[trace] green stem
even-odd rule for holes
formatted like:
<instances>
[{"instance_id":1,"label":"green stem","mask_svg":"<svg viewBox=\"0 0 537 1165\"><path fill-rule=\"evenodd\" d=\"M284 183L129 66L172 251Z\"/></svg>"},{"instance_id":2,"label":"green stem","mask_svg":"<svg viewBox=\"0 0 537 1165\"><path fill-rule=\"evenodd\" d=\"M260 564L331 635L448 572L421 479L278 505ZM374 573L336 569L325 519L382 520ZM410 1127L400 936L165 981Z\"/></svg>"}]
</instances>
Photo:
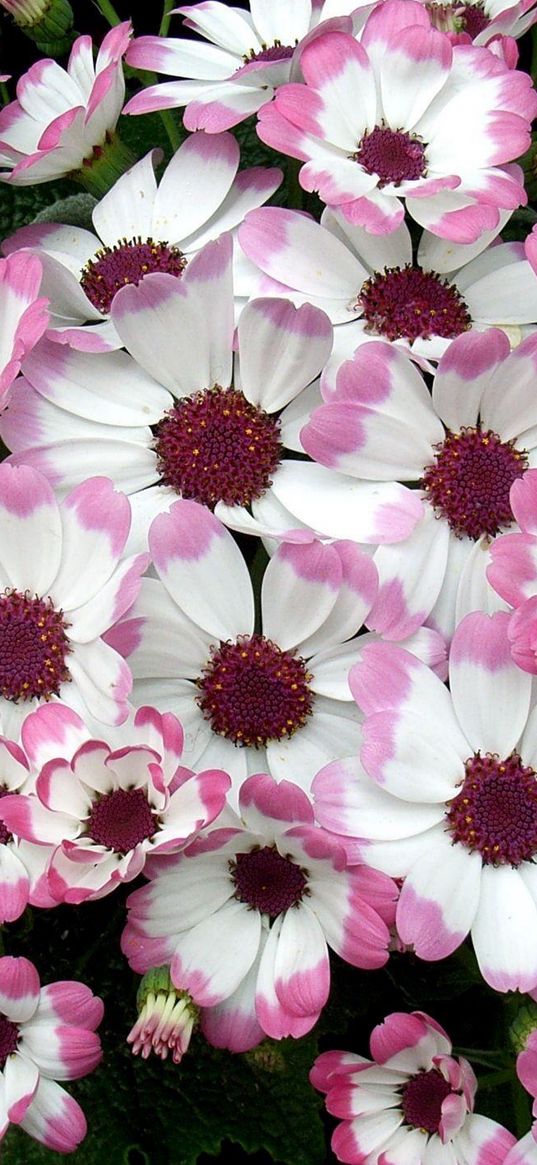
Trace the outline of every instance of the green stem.
<instances>
[{"instance_id":1,"label":"green stem","mask_svg":"<svg viewBox=\"0 0 537 1165\"><path fill-rule=\"evenodd\" d=\"M499 1071L492 1072L478 1078L478 1085L480 1090L494 1088L504 1084L513 1082L513 1068L506 1068Z\"/></svg>"},{"instance_id":2,"label":"green stem","mask_svg":"<svg viewBox=\"0 0 537 1165\"><path fill-rule=\"evenodd\" d=\"M171 110L160 110L159 115L166 131L171 147L174 153L180 146L182 139L180 128L175 121ZM148 87L158 83L158 77L156 73L146 70L138 72L138 76L144 86Z\"/></svg>"},{"instance_id":3,"label":"green stem","mask_svg":"<svg viewBox=\"0 0 537 1165\"><path fill-rule=\"evenodd\" d=\"M168 33L171 20L171 16L172 10L175 6L175 0L164 0L163 12L158 35L165 37Z\"/></svg>"},{"instance_id":4,"label":"green stem","mask_svg":"<svg viewBox=\"0 0 537 1165\"><path fill-rule=\"evenodd\" d=\"M521 1138L528 1132L531 1127L532 1120L530 1102L530 1097L517 1079L516 1075L512 1075L512 1085L511 1090L515 1121L515 1131L517 1138Z\"/></svg>"},{"instance_id":5,"label":"green stem","mask_svg":"<svg viewBox=\"0 0 537 1165\"><path fill-rule=\"evenodd\" d=\"M130 149L115 134L108 139L103 146L94 148L93 157L81 166L78 170L71 173L70 177L96 198L101 198L134 163L137 159Z\"/></svg>"},{"instance_id":6,"label":"green stem","mask_svg":"<svg viewBox=\"0 0 537 1165\"><path fill-rule=\"evenodd\" d=\"M6 82L0 82L0 96L1 104L5 105L9 104L11 99L9 93Z\"/></svg>"},{"instance_id":7,"label":"green stem","mask_svg":"<svg viewBox=\"0 0 537 1165\"><path fill-rule=\"evenodd\" d=\"M111 27L115 27L121 23L121 19L119 16L110 0L95 0L96 5L105 19L107 20Z\"/></svg>"}]
</instances>

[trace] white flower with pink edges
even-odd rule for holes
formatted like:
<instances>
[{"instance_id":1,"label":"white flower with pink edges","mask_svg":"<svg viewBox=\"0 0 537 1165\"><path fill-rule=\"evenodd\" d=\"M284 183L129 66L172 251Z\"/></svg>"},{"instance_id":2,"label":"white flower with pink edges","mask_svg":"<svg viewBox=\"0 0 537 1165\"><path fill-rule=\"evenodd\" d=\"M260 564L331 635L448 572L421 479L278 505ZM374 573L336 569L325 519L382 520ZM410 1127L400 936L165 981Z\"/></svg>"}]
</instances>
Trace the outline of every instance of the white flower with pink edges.
<instances>
[{"instance_id":1,"label":"white flower with pink edges","mask_svg":"<svg viewBox=\"0 0 537 1165\"><path fill-rule=\"evenodd\" d=\"M431 671L402 648L382 643L364 647L361 661L350 671L349 684L363 713L361 761L354 757L325 767L313 784L317 819L344 840L351 856L404 881L395 919L400 941L413 946L419 958L434 960L448 957L471 934L481 975L497 991L528 991L537 986L537 791L536 710L532 703L531 676L516 667L511 658L506 611L489 616L477 611L464 618L455 631L449 661L450 692Z\"/></svg>"},{"instance_id":2,"label":"white flower with pink edges","mask_svg":"<svg viewBox=\"0 0 537 1165\"><path fill-rule=\"evenodd\" d=\"M377 337L409 347L415 355L427 361L437 361L455 337L472 329L481 331L491 326L502 327L515 347L537 324L537 280L534 266L522 242L503 243L496 237L509 215L503 213L497 229L483 233L475 244L454 244L423 231L414 262L412 238L405 222L390 234L375 235L347 221L338 208L324 210L319 224L302 213L278 207L266 207L248 213L237 235L248 260L236 282L251 295L284 295L298 305L308 301L324 309L334 326L334 349L328 365L332 381L340 361L351 357L360 342Z\"/></svg>"},{"instance_id":3,"label":"white flower with pink edges","mask_svg":"<svg viewBox=\"0 0 537 1165\"><path fill-rule=\"evenodd\" d=\"M429 1015L417 1011L412 1013L394 1012L372 1030L370 1041L371 1060L351 1052L329 1051L318 1056L310 1074L311 1084L326 1094L326 1107L331 1114L341 1120L332 1136L332 1148L338 1160L351 1165L416 1165L507 1165L506 1154L514 1144L514 1136L496 1122L473 1111L477 1082L473 1069L466 1059L452 1056L452 1043L444 1029Z\"/></svg>"},{"instance_id":4,"label":"white flower with pink edges","mask_svg":"<svg viewBox=\"0 0 537 1165\"><path fill-rule=\"evenodd\" d=\"M138 600L108 634L106 640L127 657L134 677L133 701L173 710L185 729L184 763L191 767L221 767L231 774L236 791L249 772L268 771L278 778L289 777L307 789L316 770L329 759L355 751L359 744L359 717L346 679L349 669L359 656L363 640L355 637L377 591L375 564L355 544L340 542L329 545L313 542L281 544L263 574L260 620L256 620L254 593L247 565L231 533L208 509L192 501L179 501L152 522L148 541L157 578L144 579Z\"/></svg>"},{"instance_id":5,"label":"white flower with pink edges","mask_svg":"<svg viewBox=\"0 0 537 1165\"><path fill-rule=\"evenodd\" d=\"M231 128L258 111L260 107L271 100L277 87L290 79L294 63L298 61L297 46L321 21L353 12L354 0L295 0L250 0L248 12L216 0L204 0L200 4L176 8L175 12L185 17L185 25L205 40L155 36L144 36L135 39L128 51L126 59L131 66L186 80L173 80L146 87L126 104L125 113L141 114L156 110L186 106L183 125L189 130L202 129L210 134Z\"/></svg>"},{"instance_id":6,"label":"white flower with pink edges","mask_svg":"<svg viewBox=\"0 0 537 1165\"><path fill-rule=\"evenodd\" d=\"M475 241L484 231L496 228L502 210L513 210L527 201L521 176L505 167L530 147L530 124L537 111L537 98L528 75L510 68L488 50L469 44L451 46L448 36L431 27L427 10L414 0L388 0L375 6L358 40L342 31L320 33L301 53L301 68L306 82L281 86L273 102L259 111L258 134L265 143L304 162L298 177L304 189L317 191L327 206L338 207L349 221L379 235L393 231L402 223L405 211L434 234L461 244Z\"/></svg>"},{"instance_id":7,"label":"white flower with pink edges","mask_svg":"<svg viewBox=\"0 0 537 1165\"><path fill-rule=\"evenodd\" d=\"M87 986L78 981L58 981L42 987L36 968L26 957L0 957L0 1078L1 1082L0 1137L4 1135L10 1123L18 1125L46 1147L61 1153L73 1152L86 1135L87 1127L84 1115L79 1105L57 1081L75 1080L88 1074L99 1064L102 1054L99 1038L95 1032L103 1017L103 1004Z\"/></svg>"},{"instance_id":8,"label":"white flower with pink edges","mask_svg":"<svg viewBox=\"0 0 537 1165\"><path fill-rule=\"evenodd\" d=\"M490 553L493 562L486 568L489 583L505 602L515 608L509 623L509 636L513 658L519 667L533 674L537 674L537 470L529 469L521 479L513 483L510 493L510 505L521 532L502 536L491 548Z\"/></svg>"},{"instance_id":9,"label":"white flower with pink edges","mask_svg":"<svg viewBox=\"0 0 537 1165\"><path fill-rule=\"evenodd\" d=\"M42 266L37 258L29 255L14 255L6 259L0 259L0 409L4 408L9 398L9 391L13 382L20 371L24 358L32 349L46 330L49 321L48 300L39 294L42 289Z\"/></svg>"},{"instance_id":10,"label":"white flower with pink edges","mask_svg":"<svg viewBox=\"0 0 537 1165\"><path fill-rule=\"evenodd\" d=\"M124 22L111 29L105 37L94 62L91 36L81 36L74 43L66 70L49 57L36 62L17 82L17 99L0 109L0 179L19 185L30 185L52 180L94 164L113 140L115 128L123 105L125 89L122 67L122 59L131 36L131 22Z\"/></svg>"},{"instance_id":11,"label":"white flower with pink edges","mask_svg":"<svg viewBox=\"0 0 537 1165\"><path fill-rule=\"evenodd\" d=\"M278 188L283 174L276 168L254 167L238 172L240 147L230 133L209 136L199 133L189 136L176 151L157 185L154 169L159 151L153 150L123 174L92 210L94 231L58 223L34 224L19 229L3 243L3 252L9 255L23 248L37 253L44 269L43 290L50 300L51 327L61 340L88 352L119 348L122 342L109 320L111 306L117 290L128 284L137 284L151 271L167 272L180 278L188 263L206 243L240 223L247 212L260 206Z\"/></svg>"},{"instance_id":12,"label":"white flower with pink edges","mask_svg":"<svg viewBox=\"0 0 537 1165\"><path fill-rule=\"evenodd\" d=\"M537 404L533 386L537 355L537 338L532 334L512 352L504 332L492 329L456 337L440 361L431 392L412 360L401 348L378 340L360 345L351 361L343 362L335 376L335 389L321 381L325 403L313 413L299 435L303 447L317 463L287 462L272 486L278 500L304 522L333 537L357 537L357 506L362 488L414 481L420 488L407 490L407 517L421 509L407 536L379 535L375 561L381 582L377 601L367 620L369 627L391 638L404 638L425 621L450 637L457 621L471 610L504 607L486 577L492 539L516 524L509 489L535 461L537 445Z\"/></svg>"},{"instance_id":13,"label":"white flower with pink edges","mask_svg":"<svg viewBox=\"0 0 537 1165\"><path fill-rule=\"evenodd\" d=\"M58 502L48 481L31 466L13 466L0 464L0 722L3 734L18 739L23 718L43 701L61 700L109 724L121 723L127 717L132 679L128 665L101 637L134 602L149 555L122 556L130 528L130 505L124 494L115 491L109 478L91 477Z\"/></svg>"},{"instance_id":14,"label":"white flower with pink edges","mask_svg":"<svg viewBox=\"0 0 537 1165\"><path fill-rule=\"evenodd\" d=\"M142 706L116 733L111 745L101 738L95 740L81 718L66 706L50 704L27 716L21 734L38 773L34 792L4 797L0 807L6 826L36 846L55 847L47 869L48 884L53 900L76 903L105 896L122 883L133 880L143 870L147 855L178 852L221 813L231 781L227 774L217 769L195 774L179 764L183 748L183 730L175 716Z\"/></svg>"},{"instance_id":15,"label":"white flower with pink edges","mask_svg":"<svg viewBox=\"0 0 537 1165\"><path fill-rule=\"evenodd\" d=\"M328 998L330 987L329 947L354 966L369 970L383 966L388 958L389 929L397 891L393 882L362 866L347 867L344 849L313 822L313 812L306 794L294 784L257 773L246 780L240 789L240 819L229 815L225 828L213 829L178 856L152 860L152 881L128 898L129 915L121 946L134 970L144 972L159 964L169 964L174 986L189 993L196 1005L211 1010L202 1012L201 1027L210 1042L237 1052L256 1045L266 1034L276 1039L291 1035L297 1038L312 1029Z\"/></svg>"},{"instance_id":16,"label":"white flower with pink edges","mask_svg":"<svg viewBox=\"0 0 537 1165\"><path fill-rule=\"evenodd\" d=\"M10 922L20 918L29 903L34 906L49 908L57 904L50 892L47 877L48 864L55 847L36 845L21 838L16 831L9 828L4 820L0 804L0 923ZM14 741L0 737L0 803L9 796L11 800L34 791L37 773L24 749Z\"/></svg>"}]
</instances>

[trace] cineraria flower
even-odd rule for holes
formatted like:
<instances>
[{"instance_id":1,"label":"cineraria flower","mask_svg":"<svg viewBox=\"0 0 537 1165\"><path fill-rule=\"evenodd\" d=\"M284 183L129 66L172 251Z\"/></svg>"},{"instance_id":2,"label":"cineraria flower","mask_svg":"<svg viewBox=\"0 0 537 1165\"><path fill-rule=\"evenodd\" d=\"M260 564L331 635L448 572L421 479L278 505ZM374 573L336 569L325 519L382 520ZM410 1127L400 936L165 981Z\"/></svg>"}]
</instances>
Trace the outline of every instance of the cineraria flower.
<instances>
[{"instance_id":1,"label":"cineraria flower","mask_svg":"<svg viewBox=\"0 0 537 1165\"><path fill-rule=\"evenodd\" d=\"M537 400L534 390L537 336L530 336L511 353L505 333L494 329L456 337L439 363L431 395L418 369L401 348L378 341L360 345L353 358L339 367L333 392L324 386L325 403L313 413L299 437L304 448L320 465L288 461L272 487L278 501L302 520L332 537L352 537L356 524L356 486L363 483L418 482L421 490L409 491L409 505L422 504L421 517L405 539L381 546L374 555L380 578L379 597L367 620L369 627L394 639L411 633L426 620L450 636L457 620L471 610L503 607L487 582L488 547L495 536L512 526L516 518L510 503L510 487L532 465L537 445Z\"/></svg>"},{"instance_id":2,"label":"cineraria flower","mask_svg":"<svg viewBox=\"0 0 537 1165\"><path fill-rule=\"evenodd\" d=\"M304 189L318 191L326 205L339 207L346 219L376 234L390 233L402 223L405 211L434 234L459 243L473 242L498 224L501 209L514 209L527 201L521 177L504 167L530 147L529 124L537 111L537 98L528 75L510 68L486 49L467 44L451 46L448 36L431 27L427 10L414 0L387 0L376 5L367 19L359 41L344 32L320 33L300 54L305 83L280 86L273 103L259 110L258 135L270 146L305 162L298 177Z\"/></svg>"},{"instance_id":3,"label":"cineraria flower","mask_svg":"<svg viewBox=\"0 0 537 1165\"><path fill-rule=\"evenodd\" d=\"M162 966L150 970L143 976L137 994L138 1018L127 1037L127 1042L132 1045L132 1053L146 1059L153 1053L165 1061L170 1055L175 1064L180 1063L189 1046L192 1033L199 1019L199 1009L194 1003L189 993L175 988L170 977L169 967Z\"/></svg>"},{"instance_id":4,"label":"cineraria flower","mask_svg":"<svg viewBox=\"0 0 537 1165\"><path fill-rule=\"evenodd\" d=\"M88 1074L99 1064L102 1054L99 1037L94 1033L103 1016L103 1004L87 986L77 981L53 982L42 988L36 967L27 958L0 957L0 1076L2 1087L2 1102L0 1114L0 1138L4 1135L10 1122L19 1126L35 1139L57 1152L68 1153L74 1151L86 1135L87 1127L80 1105L56 1082L77 1079Z\"/></svg>"},{"instance_id":5,"label":"cineraria flower","mask_svg":"<svg viewBox=\"0 0 537 1165\"><path fill-rule=\"evenodd\" d=\"M294 0L293 4L271 0L251 0L248 13L216 0L204 0L195 6L180 7L174 10L185 17L185 25L206 39L209 44L190 39L148 36L135 39L125 56L129 65L174 77L189 78L146 87L126 104L124 113L141 114L156 110L186 106L184 125L189 130L201 129L213 133L232 128L270 102L277 87L290 79L297 46L316 25L330 17L352 13L356 0L325 0L319 4L312 0Z\"/></svg>"},{"instance_id":6,"label":"cineraria flower","mask_svg":"<svg viewBox=\"0 0 537 1165\"><path fill-rule=\"evenodd\" d=\"M351 543L281 544L266 568L261 589L261 625L257 631L254 619L254 592L245 561L233 537L208 509L191 501L179 501L153 521L148 538L157 578L144 579L138 600L107 636L108 642L128 658L136 681L132 699L176 711L185 731L184 763L193 767L222 766L239 785L249 772L265 769L279 779L290 774L308 790L312 776L327 759L354 752L358 744L358 717L347 682L348 669L358 657L362 640L354 638L376 594L376 571L371 559Z\"/></svg>"},{"instance_id":7,"label":"cineraria flower","mask_svg":"<svg viewBox=\"0 0 537 1165\"><path fill-rule=\"evenodd\" d=\"M99 721L119 724L128 716L128 698L132 681L127 663L101 638L115 620L128 609L138 592L141 575L149 562L147 554L121 558L130 528L130 507L127 497L115 492L108 478L90 478L58 503L48 481L31 466L11 466L4 463L0 465L0 663L0 724L4 735L17 739L22 721L42 701L61 700L87 710Z\"/></svg>"},{"instance_id":8,"label":"cineraria flower","mask_svg":"<svg viewBox=\"0 0 537 1165\"><path fill-rule=\"evenodd\" d=\"M20 917L29 903L42 908L57 905L50 893L46 874L53 847L35 845L20 838L18 834L7 826L0 807L0 923L11 922ZM1 762L0 799L2 803L10 794L12 799L34 791L36 772L24 751L15 741L0 737L0 756Z\"/></svg>"},{"instance_id":9,"label":"cineraria flower","mask_svg":"<svg viewBox=\"0 0 537 1165\"><path fill-rule=\"evenodd\" d=\"M537 672L537 470L528 470L521 479L514 482L510 491L510 506L522 532L501 537L491 548L492 563L487 567L487 578L491 585L504 600L515 608L509 624L509 635L512 657L520 668L533 674Z\"/></svg>"},{"instance_id":10,"label":"cineraria flower","mask_svg":"<svg viewBox=\"0 0 537 1165\"><path fill-rule=\"evenodd\" d=\"M130 895L128 920L121 946L134 970L144 972L159 962L169 964L173 985L189 994L199 1007L212 1008L206 1034L211 1042L235 1051L256 1045L265 1034L277 1039L290 1035L297 1038L312 1029L328 997L330 985L329 946L352 965L371 970L384 965L388 957L389 931L385 919L391 920L397 891L393 883L362 866L347 867L344 850L314 823L311 805L303 791L290 781L277 782L265 774L252 775L240 789L240 820L229 815L229 827L212 830L177 857L155 860L151 883ZM205 1012L200 1023L204 1032L207 1019Z\"/></svg>"},{"instance_id":11,"label":"cineraria flower","mask_svg":"<svg viewBox=\"0 0 537 1165\"><path fill-rule=\"evenodd\" d=\"M333 330L324 313L309 304L297 309L286 300L259 299L244 307L234 340L231 236L227 235L206 246L188 265L181 281L165 274L148 275L139 286L123 288L111 307L115 327L132 356L117 352L96 356L43 340L26 370L32 387L22 381L12 407L1 421L2 438L16 451L13 461L35 464L57 488L69 489L89 472L110 473L118 485L133 496L133 545L146 549L150 519L182 496L212 507L227 522L246 508L273 524L272 484L283 467L284 447L297 448L297 432L308 415L309 385L330 355ZM389 502L397 496L389 487ZM297 526L292 519L283 526Z\"/></svg>"},{"instance_id":12,"label":"cineraria flower","mask_svg":"<svg viewBox=\"0 0 537 1165\"><path fill-rule=\"evenodd\" d=\"M373 1029L370 1040L371 1060L349 1052L329 1051L318 1056L309 1077L313 1086L326 1094L326 1107L331 1114L342 1119L332 1135L332 1148L338 1160L353 1165L361 1165L366 1161L372 1165L504 1165L505 1155L515 1141L513 1135L494 1121L473 1112L477 1080L467 1059L452 1056L452 1044L445 1030L427 1014L418 1011L410 1013L392 1013Z\"/></svg>"},{"instance_id":13,"label":"cineraria flower","mask_svg":"<svg viewBox=\"0 0 537 1165\"><path fill-rule=\"evenodd\" d=\"M349 682L358 705L365 714L361 763L353 758L326 766L313 783L317 817L322 825L349 840L351 855L390 875L404 879L395 922L401 942L412 945L420 959L433 960L449 956L470 932L481 972L487 983L498 991L529 991L537 986L537 795L536 708L532 707L531 676L516 667L511 658L508 634L508 612L468 614L456 629L450 654L450 693L431 671L402 648L382 643L364 647L361 661L350 671Z\"/></svg>"},{"instance_id":14,"label":"cineraria flower","mask_svg":"<svg viewBox=\"0 0 537 1165\"><path fill-rule=\"evenodd\" d=\"M105 37L94 64L91 37L82 35L74 42L66 71L52 59L42 59L30 67L17 83L17 99L0 110L0 164L4 167L0 179L19 185L37 184L70 174L94 193L102 193L111 185L110 174L116 176L130 164L130 153L118 139L115 129L122 107L125 89L121 60L131 37L131 22L124 22L111 29Z\"/></svg>"},{"instance_id":15,"label":"cineraria flower","mask_svg":"<svg viewBox=\"0 0 537 1165\"><path fill-rule=\"evenodd\" d=\"M42 336L48 324L48 300L38 296L41 288L42 266L38 259L29 255L13 255L6 259L0 259L0 409L5 406L11 384L19 372L24 358Z\"/></svg>"},{"instance_id":16,"label":"cineraria flower","mask_svg":"<svg viewBox=\"0 0 537 1165\"><path fill-rule=\"evenodd\" d=\"M272 207L249 212L239 232L240 246L257 269L243 274L251 294L286 295L295 303L311 302L324 309L335 326L334 349L330 363L333 368L352 355L359 343L375 336L410 347L413 353L428 360L437 360L455 337L471 329L482 330L493 325L503 327L514 347L537 323L537 277L523 244L496 242L497 230L484 233L475 245L448 244L424 230L414 263L411 235L405 222L389 235L373 235L346 220L339 209L324 210L320 224L295 211Z\"/></svg>"},{"instance_id":17,"label":"cineraria flower","mask_svg":"<svg viewBox=\"0 0 537 1165\"><path fill-rule=\"evenodd\" d=\"M121 347L121 340L108 320L115 293L127 284L137 284L150 272L161 271L180 277L188 262L207 242L240 223L247 211L262 204L276 189L282 178L281 170L257 167L238 172L239 146L230 133L209 137L201 132L188 137L173 156L157 186L154 173L155 149L120 177L91 213L96 234L82 228L53 223L35 224L21 228L2 245L6 255L23 248L37 251L44 269L43 287L51 303L51 327L61 331L61 338L79 349L96 351Z\"/></svg>"},{"instance_id":18,"label":"cineraria flower","mask_svg":"<svg viewBox=\"0 0 537 1165\"><path fill-rule=\"evenodd\" d=\"M5 825L34 845L56 846L46 873L49 887L54 900L76 903L101 897L140 874L148 854L172 853L184 847L223 810L231 779L218 769L196 774L178 765L183 749L183 730L176 717L149 707L139 708L132 720L123 725L114 749L102 739L93 739L81 718L70 709L59 705L40 708L23 722L23 739L30 741L34 752L53 754L40 769L33 793L4 797L1 808Z\"/></svg>"}]
</instances>

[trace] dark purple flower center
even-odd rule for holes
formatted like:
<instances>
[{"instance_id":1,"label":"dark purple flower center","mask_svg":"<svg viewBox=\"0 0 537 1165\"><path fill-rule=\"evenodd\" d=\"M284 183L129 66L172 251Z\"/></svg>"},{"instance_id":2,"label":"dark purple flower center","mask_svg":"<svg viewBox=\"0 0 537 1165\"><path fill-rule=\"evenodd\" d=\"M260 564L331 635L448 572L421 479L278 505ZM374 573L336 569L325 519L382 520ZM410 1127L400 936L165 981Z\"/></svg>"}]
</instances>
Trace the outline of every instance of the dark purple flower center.
<instances>
[{"instance_id":1,"label":"dark purple flower center","mask_svg":"<svg viewBox=\"0 0 537 1165\"><path fill-rule=\"evenodd\" d=\"M137 845L153 835L157 827L155 818L148 803L144 789L134 789L130 790L118 789L99 798L93 805L87 824L87 835L94 841L117 853L126 854L133 850Z\"/></svg>"},{"instance_id":2,"label":"dark purple flower center","mask_svg":"<svg viewBox=\"0 0 537 1165\"><path fill-rule=\"evenodd\" d=\"M111 248L105 246L85 265L80 280L81 286L90 301L96 309L104 314L109 313L115 295L123 287L130 284L138 285L147 273L162 272L179 277L185 268L187 260L179 249L164 242L155 242L150 238L144 241L139 238L129 240L125 239Z\"/></svg>"},{"instance_id":3,"label":"dark purple flower center","mask_svg":"<svg viewBox=\"0 0 537 1165\"><path fill-rule=\"evenodd\" d=\"M433 25L440 30L446 32L466 32L472 40L489 25L490 21L486 14L482 3L460 3L446 4L431 2L426 4Z\"/></svg>"},{"instance_id":4,"label":"dark purple flower center","mask_svg":"<svg viewBox=\"0 0 537 1165\"><path fill-rule=\"evenodd\" d=\"M69 680L70 676L65 660L71 649L65 632L67 625L64 620L62 611L56 611L50 598L46 599L9 589L0 596L0 693L6 699L14 701L41 698L47 699L59 693L61 684Z\"/></svg>"},{"instance_id":5,"label":"dark purple flower center","mask_svg":"<svg viewBox=\"0 0 537 1165\"><path fill-rule=\"evenodd\" d=\"M432 1134L437 1132L442 1117L441 1109L442 1103L451 1092L451 1086L436 1068L421 1072L408 1081L401 1090L402 1096L401 1106L406 1124Z\"/></svg>"},{"instance_id":6,"label":"dark purple flower center","mask_svg":"<svg viewBox=\"0 0 537 1165\"><path fill-rule=\"evenodd\" d=\"M241 901L273 918L301 901L307 886L307 880L303 870L289 858L282 856L274 847L266 846L246 853L239 853L230 865L232 876L236 886L235 896Z\"/></svg>"},{"instance_id":7,"label":"dark purple flower center","mask_svg":"<svg viewBox=\"0 0 537 1165\"><path fill-rule=\"evenodd\" d=\"M264 46L262 50L256 52L253 48L248 55L244 58L247 63L254 61L269 62L275 62L291 58L297 45L282 45L277 39L272 46Z\"/></svg>"},{"instance_id":8,"label":"dark purple flower center","mask_svg":"<svg viewBox=\"0 0 537 1165\"><path fill-rule=\"evenodd\" d=\"M2 817L0 815L0 845L5 845L13 839L13 835L8 829ZM10 795L10 790L6 788L0 788L0 800L6 796Z\"/></svg>"},{"instance_id":9,"label":"dark purple flower center","mask_svg":"<svg viewBox=\"0 0 537 1165\"><path fill-rule=\"evenodd\" d=\"M196 684L201 692L197 702L215 733L225 736L236 744L253 747L263 746L270 741L288 738L304 725L312 710L313 694L308 684L312 678L303 659L291 651L283 651L275 644L261 635L242 636L235 642L225 642L212 651L212 656Z\"/></svg>"},{"instance_id":10,"label":"dark purple flower center","mask_svg":"<svg viewBox=\"0 0 537 1165\"><path fill-rule=\"evenodd\" d=\"M459 794L451 801L446 820L454 840L463 844L469 849L479 851L485 864L519 866L522 862L533 860L537 851L537 775L531 767L523 765L519 754L513 753L508 759L500 760L497 756L476 754L466 762L466 776Z\"/></svg>"},{"instance_id":11,"label":"dark purple flower center","mask_svg":"<svg viewBox=\"0 0 537 1165\"><path fill-rule=\"evenodd\" d=\"M436 274L408 264L403 268L395 267L374 274L363 284L355 306L360 307L367 323L366 331L386 337L390 341L403 338L411 342L419 338L428 339L434 336L453 339L471 327L471 318L463 298L454 286Z\"/></svg>"},{"instance_id":12,"label":"dark purple flower center","mask_svg":"<svg viewBox=\"0 0 537 1165\"><path fill-rule=\"evenodd\" d=\"M384 126L376 126L372 131L365 134L362 138L353 159L360 164L367 173L379 175L379 189L389 184L397 186L403 182L418 180L426 175L427 170L424 145L418 138L404 131L391 129Z\"/></svg>"},{"instance_id":13,"label":"dark purple flower center","mask_svg":"<svg viewBox=\"0 0 537 1165\"><path fill-rule=\"evenodd\" d=\"M19 1026L3 1016L0 1016L0 1070L2 1070L8 1057L17 1049L19 1034Z\"/></svg>"},{"instance_id":14,"label":"dark purple flower center","mask_svg":"<svg viewBox=\"0 0 537 1165\"><path fill-rule=\"evenodd\" d=\"M456 535L478 540L482 535L494 536L514 521L510 503L510 490L514 481L523 475L529 464L526 453L515 448L514 441L503 442L495 432L474 428L464 428L461 432L448 434L445 440L436 447L435 462L425 468L422 484L430 502L439 516L445 518Z\"/></svg>"},{"instance_id":15,"label":"dark purple flower center","mask_svg":"<svg viewBox=\"0 0 537 1165\"><path fill-rule=\"evenodd\" d=\"M213 507L219 500L228 505L245 505L262 496L271 483L271 478L280 463L282 450L279 421L248 401L240 391L216 386L183 399L168 412L156 428L155 445L157 468L163 483L171 487L183 497Z\"/></svg>"}]
</instances>

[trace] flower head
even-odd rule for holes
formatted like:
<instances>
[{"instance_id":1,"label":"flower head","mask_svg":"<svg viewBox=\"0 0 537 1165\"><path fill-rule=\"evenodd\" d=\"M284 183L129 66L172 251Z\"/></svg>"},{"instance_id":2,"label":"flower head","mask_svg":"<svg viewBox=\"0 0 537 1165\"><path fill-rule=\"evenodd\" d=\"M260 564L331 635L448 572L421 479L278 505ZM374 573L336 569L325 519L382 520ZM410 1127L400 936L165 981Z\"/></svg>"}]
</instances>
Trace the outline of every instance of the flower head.
<instances>
[{"instance_id":1,"label":"flower head","mask_svg":"<svg viewBox=\"0 0 537 1165\"><path fill-rule=\"evenodd\" d=\"M127 1037L127 1042L132 1045L132 1053L146 1059L153 1053L164 1061L170 1056L177 1065L188 1050L192 1033L199 1017L199 1010L188 993L176 989L173 985L168 966L162 966L148 971L142 978L137 994L138 1018Z\"/></svg>"}]
</instances>

